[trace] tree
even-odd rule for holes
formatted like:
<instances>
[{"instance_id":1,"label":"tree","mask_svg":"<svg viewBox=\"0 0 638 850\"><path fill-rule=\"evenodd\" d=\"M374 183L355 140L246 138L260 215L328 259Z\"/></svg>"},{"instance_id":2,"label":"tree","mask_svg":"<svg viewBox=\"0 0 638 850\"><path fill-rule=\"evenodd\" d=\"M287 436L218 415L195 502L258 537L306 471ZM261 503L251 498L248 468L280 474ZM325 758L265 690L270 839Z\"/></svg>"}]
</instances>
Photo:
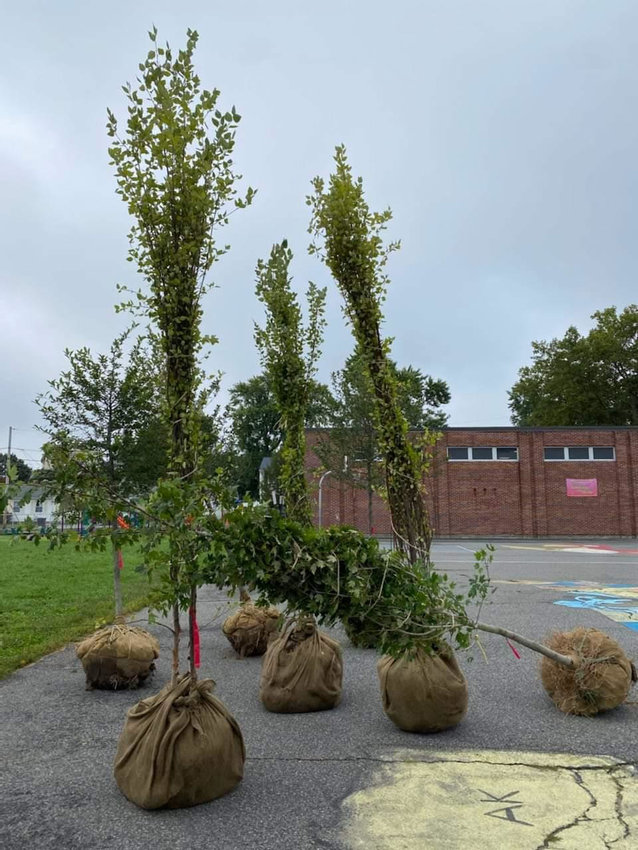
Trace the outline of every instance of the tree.
<instances>
[{"instance_id":1,"label":"tree","mask_svg":"<svg viewBox=\"0 0 638 850\"><path fill-rule=\"evenodd\" d=\"M532 342L532 365L520 368L518 380L509 392L509 406L512 412L512 422L517 425L538 426L638 425L638 305L629 305L620 314L614 306L591 314L597 325L584 337L572 325L562 338Z\"/></svg>"},{"instance_id":2,"label":"tree","mask_svg":"<svg viewBox=\"0 0 638 850\"><path fill-rule=\"evenodd\" d=\"M327 187L319 176L313 180L314 192L308 199L312 214L310 230L318 241L311 246L311 253L319 253L334 277L344 299L345 310L374 389L376 425L378 429L379 445L385 461L385 486L397 544L413 563L420 561L428 565L432 532L424 499L422 457L407 436L408 426L400 407L396 382L389 364L390 341L381 337L382 304L388 282L384 269L390 253L399 247L398 243L383 244L382 233L391 217L390 209L380 213L371 212L364 196L362 179L353 179L344 146L336 148L335 161L336 167Z\"/></svg>"},{"instance_id":3,"label":"tree","mask_svg":"<svg viewBox=\"0 0 638 850\"><path fill-rule=\"evenodd\" d=\"M120 579L119 528L117 518L119 513L128 510L130 499L147 492L166 468L166 430L160 426L157 377L152 358L140 340L128 354L125 350L128 330L113 341L108 353L94 356L88 348L64 351L70 367L56 379L49 381L50 390L35 399L45 423L41 430L49 436L44 452L51 465L47 486L66 510L75 514L88 510L93 519L111 524L111 536L116 617L123 615Z\"/></svg>"},{"instance_id":4,"label":"tree","mask_svg":"<svg viewBox=\"0 0 638 850\"><path fill-rule=\"evenodd\" d=\"M22 459L11 453L9 463L10 467L15 471L17 481L25 483L29 482L33 473L32 468ZM7 453L0 453L0 477L3 482L7 474Z\"/></svg>"},{"instance_id":5,"label":"tree","mask_svg":"<svg viewBox=\"0 0 638 850\"><path fill-rule=\"evenodd\" d=\"M398 368L394 361L390 361L390 367L395 376L399 403L410 430L439 430L445 426L450 416L440 408L450 402L451 396L447 382L441 379L435 379L430 376L411 366Z\"/></svg>"},{"instance_id":6,"label":"tree","mask_svg":"<svg viewBox=\"0 0 638 850\"><path fill-rule=\"evenodd\" d=\"M343 370L333 373L332 380L336 406L330 429L320 439L315 449L324 466L343 480L366 488L368 496L368 532L372 533L373 492L382 487L384 478L376 422L374 392L363 356L356 350L347 360ZM448 417L440 408L451 400L447 382L434 379L411 366L400 368L389 358L388 365L395 382L398 402L410 430L437 430L445 425Z\"/></svg>"},{"instance_id":7,"label":"tree","mask_svg":"<svg viewBox=\"0 0 638 850\"><path fill-rule=\"evenodd\" d=\"M190 673L193 684L197 680L195 651L198 560L202 544L193 528L209 504L209 489L202 479L201 436L202 413L210 395L201 366L202 349L216 340L201 333L202 299L210 286L206 274L230 247L216 242L217 230L227 224L231 210L246 207L254 194L250 188L244 198L238 194L236 173L232 160L239 117L234 107L224 113L218 108L219 90L203 90L192 61L199 35L188 29L186 47L174 55L169 45L159 46L155 27L149 34L153 46L139 67L138 87L123 86L129 104L125 134L119 135L117 117L108 110L109 153L116 172L118 191L134 220L130 233L129 259L135 263L147 286L122 306L141 312L150 319L158 339L163 362L163 413L169 432L169 474L156 491L151 507L161 521L152 554L155 563L166 570L166 597L173 610L173 686L177 683L179 668L179 608L189 607ZM168 549L160 544L168 536Z\"/></svg>"},{"instance_id":8,"label":"tree","mask_svg":"<svg viewBox=\"0 0 638 850\"><path fill-rule=\"evenodd\" d=\"M305 474L305 428L310 397L310 382L314 375L325 325L324 310L326 291L310 283L306 295L309 314L307 324L303 327L301 311L296 295L292 290L289 266L293 256L285 240L273 246L268 261L258 261L256 294L265 305L267 313L265 327L255 327L255 338L280 416L279 423L283 436L279 457L278 483L284 497L287 516L304 524L311 524L311 511Z\"/></svg>"},{"instance_id":9,"label":"tree","mask_svg":"<svg viewBox=\"0 0 638 850\"><path fill-rule=\"evenodd\" d=\"M239 497L249 493L255 499L259 497L259 467L263 458L276 456L283 442L280 412L267 374L263 373L236 384L230 389L230 401L226 410L229 427L228 441L230 453L234 455L234 471L233 478ZM328 386L310 378L308 385L308 399L305 421L305 427L320 427L329 425L336 404Z\"/></svg>"}]
</instances>

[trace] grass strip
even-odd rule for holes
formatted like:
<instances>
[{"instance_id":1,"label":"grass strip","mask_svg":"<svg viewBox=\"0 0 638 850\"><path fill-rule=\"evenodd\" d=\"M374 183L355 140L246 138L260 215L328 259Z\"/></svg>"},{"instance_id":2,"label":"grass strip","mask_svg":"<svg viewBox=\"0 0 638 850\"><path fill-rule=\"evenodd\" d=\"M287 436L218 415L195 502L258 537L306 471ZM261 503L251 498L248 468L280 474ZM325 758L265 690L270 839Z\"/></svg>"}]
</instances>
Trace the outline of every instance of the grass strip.
<instances>
[{"instance_id":1,"label":"grass strip","mask_svg":"<svg viewBox=\"0 0 638 850\"><path fill-rule=\"evenodd\" d=\"M114 618L111 552L78 552L70 545L49 552L45 544L36 547L33 543L0 537L0 679L21 667L32 662L72 641L78 640ZM121 576L124 606L127 613L141 609L149 603L152 595L152 587L146 575L135 571L134 567L142 562L137 549L128 548L123 551L124 565Z\"/></svg>"}]
</instances>

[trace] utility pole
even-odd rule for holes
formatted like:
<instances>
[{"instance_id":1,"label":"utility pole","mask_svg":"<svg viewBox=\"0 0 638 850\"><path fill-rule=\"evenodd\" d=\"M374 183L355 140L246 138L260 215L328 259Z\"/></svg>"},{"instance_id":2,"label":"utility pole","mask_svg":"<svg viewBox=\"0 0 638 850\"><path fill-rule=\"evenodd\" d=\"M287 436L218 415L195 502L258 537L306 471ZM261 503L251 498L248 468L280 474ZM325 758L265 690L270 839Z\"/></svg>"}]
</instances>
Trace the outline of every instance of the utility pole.
<instances>
[{"instance_id":1,"label":"utility pole","mask_svg":"<svg viewBox=\"0 0 638 850\"><path fill-rule=\"evenodd\" d=\"M13 428L9 425L8 448L5 469L5 487L7 491L10 483L9 468L11 455L12 433ZM8 502L3 513L3 528L6 528L8 516Z\"/></svg>"}]
</instances>

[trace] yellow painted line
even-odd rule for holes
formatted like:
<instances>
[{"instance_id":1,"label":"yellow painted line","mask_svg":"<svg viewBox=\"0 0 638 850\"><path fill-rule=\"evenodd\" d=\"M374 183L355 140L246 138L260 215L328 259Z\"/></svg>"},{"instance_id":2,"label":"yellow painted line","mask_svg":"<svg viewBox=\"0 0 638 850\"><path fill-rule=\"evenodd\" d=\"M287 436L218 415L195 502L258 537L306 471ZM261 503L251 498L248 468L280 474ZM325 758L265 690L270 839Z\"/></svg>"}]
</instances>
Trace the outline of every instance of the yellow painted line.
<instances>
[{"instance_id":1,"label":"yellow painted line","mask_svg":"<svg viewBox=\"0 0 638 850\"><path fill-rule=\"evenodd\" d=\"M570 850L598 850L613 844L614 850L629 850L638 846L638 782L631 769L611 757L492 751L443 752L400 750L388 755L388 763L377 771L369 787L351 794L343 803L342 842L351 850L529 850L544 846Z\"/></svg>"},{"instance_id":2,"label":"yellow painted line","mask_svg":"<svg viewBox=\"0 0 638 850\"><path fill-rule=\"evenodd\" d=\"M551 583L537 580L511 579L512 580L502 579L492 579L490 583L495 584L524 585L535 586L542 586L545 584L550 584L555 590L555 585L551 585Z\"/></svg>"},{"instance_id":3,"label":"yellow painted line","mask_svg":"<svg viewBox=\"0 0 638 850\"><path fill-rule=\"evenodd\" d=\"M611 586L589 581L576 581L568 585L552 582L537 580L511 579L493 579L492 584L524 585L532 586L564 593L577 594L592 594L608 596L619 598L638 598L638 586Z\"/></svg>"}]
</instances>

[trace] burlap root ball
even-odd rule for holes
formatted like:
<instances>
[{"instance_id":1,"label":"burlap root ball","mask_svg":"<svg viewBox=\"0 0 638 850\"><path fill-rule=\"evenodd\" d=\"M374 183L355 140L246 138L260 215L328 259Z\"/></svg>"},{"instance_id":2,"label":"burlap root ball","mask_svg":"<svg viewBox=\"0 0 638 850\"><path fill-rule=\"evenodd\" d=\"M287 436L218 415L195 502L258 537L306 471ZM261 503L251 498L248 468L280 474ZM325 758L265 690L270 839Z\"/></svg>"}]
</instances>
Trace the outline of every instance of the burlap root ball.
<instances>
[{"instance_id":1,"label":"burlap root ball","mask_svg":"<svg viewBox=\"0 0 638 850\"><path fill-rule=\"evenodd\" d=\"M544 688L557 707L566 714L592 716L619 706L626 698L636 678L636 670L618 643L606 634L596 629L580 627L568 632L556 632L546 640L547 647L576 660L576 668L568 668L546 657L541 660L541 677Z\"/></svg>"},{"instance_id":2,"label":"burlap root ball","mask_svg":"<svg viewBox=\"0 0 638 850\"><path fill-rule=\"evenodd\" d=\"M82 663L86 678L86 688L89 690L94 688L109 689L135 688L144 683L155 669L154 660L159 656L159 644L156 638L143 629L122 624L117 624L100 629L76 646L76 654Z\"/></svg>"},{"instance_id":3,"label":"burlap root ball","mask_svg":"<svg viewBox=\"0 0 638 850\"><path fill-rule=\"evenodd\" d=\"M266 651L270 639L276 632L279 623L280 613L277 609L260 607L249 601L240 605L239 609L225 620L222 629L224 634L240 657L256 656L263 655Z\"/></svg>"},{"instance_id":4,"label":"burlap root ball","mask_svg":"<svg viewBox=\"0 0 638 850\"><path fill-rule=\"evenodd\" d=\"M293 624L270 643L264 658L260 681L260 700L269 711L280 713L299 713L331 709L337 706L341 700L343 668L341 647L339 643L317 629L315 621L307 621L301 624Z\"/></svg>"},{"instance_id":5,"label":"burlap root ball","mask_svg":"<svg viewBox=\"0 0 638 850\"><path fill-rule=\"evenodd\" d=\"M236 721L225 706L212 693L214 682L210 679L192 683L190 675L185 675L174 688L169 684L153 697L142 700L130 709L118 743L114 773L119 788L130 801L145 809L180 808L207 802L230 792L242 780L245 757L243 737Z\"/></svg>"},{"instance_id":6,"label":"burlap root ball","mask_svg":"<svg viewBox=\"0 0 638 850\"><path fill-rule=\"evenodd\" d=\"M419 649L411 659L406 655L396 658L387 655L379 659L377 666L384 712L400 729L410 732L423 733L439 732L457 725L465 716L468 704L468 691L466 681L452 649L446 646L440 649L438 653L430 655Z\"/></svg>"}]
</instances>

